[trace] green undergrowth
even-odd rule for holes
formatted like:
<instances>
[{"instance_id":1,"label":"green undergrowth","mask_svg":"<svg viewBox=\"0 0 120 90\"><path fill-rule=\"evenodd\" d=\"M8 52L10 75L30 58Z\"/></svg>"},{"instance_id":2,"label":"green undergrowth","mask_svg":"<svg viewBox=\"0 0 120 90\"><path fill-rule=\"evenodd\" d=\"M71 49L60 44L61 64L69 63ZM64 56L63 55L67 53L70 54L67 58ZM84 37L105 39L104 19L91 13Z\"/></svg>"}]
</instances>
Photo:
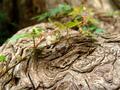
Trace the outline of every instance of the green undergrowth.
<instances>
[{"instance_id":1,"label":"green undergrowth","mask_svg":"<svg viewBox=\"0 0 120 90\"><path fill-rule=\"evenodd\" d=\"M82 5L78 7L73 7L69 5L65 4L60 4L59 6L53 9L49 10L49 11L34 17L31 19L35 19L39 22L46 21L48 21L54 24L61 29L74 29L72 30L76 29L75 30L77 29L79 32L79 30L83 32L90 32L91 34L96 33L94 34L99 34L103 32L104 30L98 27L99 21L99 20L95 18L95 13L93 9L91 8L86 7ZM62 21L65 19L67 18L67 20L66 21Z\"/></svg>"}]
</instances>

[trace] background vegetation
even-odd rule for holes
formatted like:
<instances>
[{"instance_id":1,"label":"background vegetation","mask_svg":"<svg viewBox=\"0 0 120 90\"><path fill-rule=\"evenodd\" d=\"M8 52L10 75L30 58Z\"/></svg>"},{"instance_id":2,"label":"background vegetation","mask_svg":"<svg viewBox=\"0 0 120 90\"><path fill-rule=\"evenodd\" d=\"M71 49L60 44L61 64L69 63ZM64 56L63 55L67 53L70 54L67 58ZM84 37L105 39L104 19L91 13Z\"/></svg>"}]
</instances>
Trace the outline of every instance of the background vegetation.
<instances>
[{"instance_id":1,"label":"background vegetation","mask_svg":"<svg viewBox=\"0 0 120 90\"><path fill-rule=\"evenodd\" d=\"M7 40L6 39L10 37L19 30L24 27L26 27L38 23L43 20L45 21L45 19L52 18L52 19L57 16L59 17L60 14L58 15L56 14L61 13L65 15L67 13L70 11L71 11L71 7L70 6L80 6L78 5L83 4L89 4L91 5L99 11L102 9L103 10L104 10L102 5L104 5L105 10L108 11L108 10L106 9L111 8L111 5L108 5L112 3L112 9L113 8L115 7L120 8L118 2L119 4L119 0L104 0L106 1L101 0L99 0L103 2L102 3L101 7L99 3L95 3L99 1L95 0L90 0L92 1L84 0L74 0L76 1L68 0L0 0L0 44L1 46L3 42ZM68 4L66 6L62 5L63 3L64 3ZM73 12L73 14L78 13L80 12ZM55 9L53 10L49 10L52 8L53 8ZM49 11L45 13L44 12L46 11ZM90 3L94 3L93 5ZM42 15L40 16L39 16L40 14ZM68 5L71 5L69 6L67 6ZM59 7L57 8L54 7ZM43 14L42 14L40 13L44 13ZM84 29L86 28L85 26ZM61 5L59 5L60 3ZM105 7L106 6L108 7Z\"/></svg>"}]
</instances>

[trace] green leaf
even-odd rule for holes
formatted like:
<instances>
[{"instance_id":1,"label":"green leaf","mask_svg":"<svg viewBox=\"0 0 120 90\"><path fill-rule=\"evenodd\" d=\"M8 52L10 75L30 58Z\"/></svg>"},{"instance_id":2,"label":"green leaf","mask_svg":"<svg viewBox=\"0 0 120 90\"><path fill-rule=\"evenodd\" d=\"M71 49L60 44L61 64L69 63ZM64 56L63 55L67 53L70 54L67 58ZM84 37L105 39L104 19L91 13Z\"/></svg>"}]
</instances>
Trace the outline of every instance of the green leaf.
<instances>
[{"instance_id":1,"label":"green leaf","mask_svg":"<svg viewBox=\"0 0 120 90\"><path fill-rule=\"evenodd\" d=\"M26 37L27 36L29 35L27 34L18 34L14 35L11 39L10 37L10 42L14 42L19 39L22 38Z\"/></svg>"},{"instance_id":2,"label":"green leaf","mask_svg":"<svg viewBox=\"0 0 120 90\"><path fill-rule=\"evenodd\" d=\"M74 19L75 20L82 21L82 16L81 15L77 15Z\"/></svg>"},{"instance_id":3,"label":"green leaf","mask_svg":"<svg viewBox=\"0 0 120 90\"><path fill-rule=\"evenodd\" d=\"M91 31L95 31L97 27L93 25L94 26L89 27L90 32Z\"/></svg>"},{"instance_id":4,"label":"green leaf","mask_svg":"<svg viewBox=\"0 0 120 90\"><path fill-rule=\"evenodd\" d=\"M98 20L93 17L89 15L88 15L86 19L87 19L87 22L91 22L93 24L99 24L99 20Z\"/></svg>"},{"instance_id":5,"label":"green leaf","mask_svg":"<svg viewBox=\"0 0 120 90\"><path fill-rule=\"evenodd\" d=\"M68 14L74 18L79 15L82 15L84 12L84 8L86 8L82 5L78 6L80 7L74 7L73 10Z\"/></svg>"},{"instance_id":6,"label":"green leaf","mask_svg":"<svg viewBox=\"0 0 120 90\"><path fill-rule=\"evenodd\" d=\"M10 37L10 42L14 42L18 40L18 39L25 38L29 38L36 37L40 36L41 33L45 31L41 28L35 27L34 27L31 33L18 34L14 35L11 39Z\"/></svg>"},{"instance_id":7,"label":"green leaf","mask_svg":"<svg viewBox=\"0 0 120 90\"><path fill-rule=\"evenodd\" d=\"M104 30L100 28L97 28L95 31L96 34L99 34L104 32Z\"/></svg>"},{"instance_id":8,"label":"green leaf","mask_svg":"<svg viewBox=\"0 0 120 90\"><path fill-rule=\"evenodd\" d=\"M85 26L83 26L82 29L83 31L87 31L89 29Z\"/></svg>"},{"instance_id":9,"label":"green leaf","mask_svg":"<svg viewBox=\"0 0 120 90\"><path fill-rule=\"evenodd\" d=\"M60 13L64 14L71 10L72 9L70 5L64 4L59 4L59 6L55 8L50 10L49 12L50 16L48 17L53 17L57 15L58 14L62 14Z\"/></svg>"},{"instance_id":10,"label":"green leaf","mask_svg":"<svg viewBox=\"0 0 120 90\"><path fill-rule=\"evenodd\" d=\"M70 5L64 4L60 4L59 7L61 11L61 12L68 13L70 10L71 12L72 7Z\"/></svg>"},{"instance_id":11,"label":"green leaf","mask_svg":"<svg viewBox=\"0 0 120 90\"><path fill-rule=\"evenodd\" d=\"M80 22L76 20L76 21L71 22L73 21L69 22L68 22L64 25L68 28L71 28L76 26L79 25Z\"/></svg>"},{"instance_id":12,"label":"green leaf","mask_svg":"<svg viewBox=\"0 0 120 90\"><path fill-rule=\"evenodd\" d=\"M44 13L40 15L33 17L32 20L36 19L37 21L41 21L47 18L48 18L49 14L47 11L46 13Z\"/></svg>"},{"instance_id":13,"label":"green leaf","mask_svg":"<svg viewBox=\"0 0 120 90\"><path fill-rule=\"evenodd\" d=\"M31 34L32 38L34 35L34 37L38 37L45 31L43 29L39 27L38 29L38 27L34 27L32 33Z\"/></svg>"},{"instance_id":14,"label":"green leaf","mask_svg":"<svg viewBox=\"0 0 120 90\"><path fill-rule=\"evenodd\" d=\"M54 25L61 29L66 29L66 26L63 24L59 22L54 22Z\"/></svg>"},{"instance_id":15,"label":"green leaf","mask_svg":"<svg viewBox=\"0 0 120 90\"><path fill-rule=\"evenodd\" d=\"M1 54L0 55L0 62L6 61L6 56Z\"/></svg>"}]
</instances>

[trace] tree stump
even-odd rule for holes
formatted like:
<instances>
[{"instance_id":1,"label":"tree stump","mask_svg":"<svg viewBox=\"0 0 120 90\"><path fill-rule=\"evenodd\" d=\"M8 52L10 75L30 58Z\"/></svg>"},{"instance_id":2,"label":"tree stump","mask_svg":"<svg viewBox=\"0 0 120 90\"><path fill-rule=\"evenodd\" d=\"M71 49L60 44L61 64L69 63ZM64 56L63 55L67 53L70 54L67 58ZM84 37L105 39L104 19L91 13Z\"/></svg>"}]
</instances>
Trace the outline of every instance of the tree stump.
<instances>
[{"instance_id":1,"label":"tree stump","mask_svg":"<svg viewBox=\"0 0 120 90\"><path fill-rule=\"evenodd\" d=\"M8 61L4 62L0 62L0 90L120 90L120 37L119 33L115 34L115 33L110 34L106 36L108 34L96 36L96 39L93 39L93 37L87 36L79 33L78 31L70 30L68 36L65 35L67 34L62 33L60 40L56 42L52 41L47 42L50 40L46 38L48 37L47 33L45 37L35 50L31 50L32 44L32 40L29 38L22 38L16 41L11 43L10 41L6 42L1 48L0 46L0 53L6 55ZM37 25L29 27L19 31L16 35L19 34L30 32L32 31L32 27L41 27L48 31L51 31L56 29L52 24L48 23L42 23ZM106 23L110 23L108 22L107 22L103 25L106 26ZM44 47L40 48L42 44ZM114 30L116 27L115 25Z\"/></svg>"}]
</instances>

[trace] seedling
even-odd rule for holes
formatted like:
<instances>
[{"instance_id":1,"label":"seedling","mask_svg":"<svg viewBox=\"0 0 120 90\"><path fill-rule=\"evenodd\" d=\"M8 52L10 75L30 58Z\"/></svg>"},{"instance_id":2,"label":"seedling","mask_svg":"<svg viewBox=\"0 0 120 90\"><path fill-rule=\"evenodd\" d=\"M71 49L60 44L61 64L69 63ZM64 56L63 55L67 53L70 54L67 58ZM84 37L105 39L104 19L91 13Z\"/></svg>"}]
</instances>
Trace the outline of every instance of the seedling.
<instances>
[{"instance_id":1,"label":"seedling","mask_svg":"<svg viewBox=\"0 0 120 90\"><path fill-rule=\"evenodd\" d=\"M17 34L13 36L10 40L10 42L14 42L22 38L31 38L33 42L33 47L36 48L36 44L35 39L37 38L41 38L41 36L44 31L43 29L39 27L40 28L36 27L33 27L32 32L31 33Z\"/></svg>"},{"instance_id":2,"label":"seedling","mask_svg":"<svg viewBox=\"0 0 120 90\"><path fill-rule=\"evenodd\" d=\"M0 54L0 62L2 62L6 61L6 56L2 54Z\"/></svg>"}]
</instances>

